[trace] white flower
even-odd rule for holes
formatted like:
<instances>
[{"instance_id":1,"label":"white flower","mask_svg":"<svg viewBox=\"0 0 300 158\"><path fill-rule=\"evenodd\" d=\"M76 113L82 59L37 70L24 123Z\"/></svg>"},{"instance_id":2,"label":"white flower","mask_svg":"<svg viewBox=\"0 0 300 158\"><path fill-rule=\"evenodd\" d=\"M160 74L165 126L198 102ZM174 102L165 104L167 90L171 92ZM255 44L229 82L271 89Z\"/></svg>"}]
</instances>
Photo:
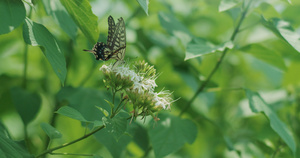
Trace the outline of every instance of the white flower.
<instances>
[{"instance_id":1,"label":"white flower","mask_svg":"<svg viewBox=\"0 0 300 158\"><path fill-rule=\"evenodd\" d=\"M153 66L149 66L147 62L146 64L143 60L142 62L136 63L132 69L128 64L124 64L118 65L113 66L113 64L108 65L103 65L100 69L106 76L107 81L105 86L123 87L134 107L138 107L141 110L145 110L144 113L149 113L161 110L162 109L171 109L171 104L176 101L171 98L172 93L168 92L170 91L163 90L157 93L154 89L158 86L155 81L157 77L156 72ZM115 84L119 82L121 84Z\"/></svg>"},{"instance_id":2,"label":"white flower","mask_svg":"<svg viewBox=\"0 0 300 158\"><path fill-rule=\"evenodd\" d=\"M167 91L162 91L158 93L155 92L153 93L154 97L153 99L155 103L155 107L157 108L170 109L171 104L177 100L174 101L171 97L171 93L170 93Z\"/></svg>"}]
</instances>

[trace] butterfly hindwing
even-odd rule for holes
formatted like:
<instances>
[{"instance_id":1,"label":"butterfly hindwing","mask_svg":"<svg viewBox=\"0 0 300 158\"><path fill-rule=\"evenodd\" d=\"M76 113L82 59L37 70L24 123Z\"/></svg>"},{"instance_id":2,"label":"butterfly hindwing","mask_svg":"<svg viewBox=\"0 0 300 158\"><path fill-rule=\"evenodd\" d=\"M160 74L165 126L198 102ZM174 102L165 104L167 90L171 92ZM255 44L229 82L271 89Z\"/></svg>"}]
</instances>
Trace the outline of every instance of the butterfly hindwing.
<instances>
[{"instance_id":1,"label":"butterfly hindwing","mask_svg":"<svg viewBox=\"0 0 300 158\"><path fill-rule=\"evenodd\" d=\"M125 23L122 17L120 18L119 18L117 23L116 25L116 29L113 36L112 41L114 48L113 46L113 50L114 50L111 58L114 59L119 60L123 60L125 55L126 47L126 34Z\"/></svg>"}]
</instances>

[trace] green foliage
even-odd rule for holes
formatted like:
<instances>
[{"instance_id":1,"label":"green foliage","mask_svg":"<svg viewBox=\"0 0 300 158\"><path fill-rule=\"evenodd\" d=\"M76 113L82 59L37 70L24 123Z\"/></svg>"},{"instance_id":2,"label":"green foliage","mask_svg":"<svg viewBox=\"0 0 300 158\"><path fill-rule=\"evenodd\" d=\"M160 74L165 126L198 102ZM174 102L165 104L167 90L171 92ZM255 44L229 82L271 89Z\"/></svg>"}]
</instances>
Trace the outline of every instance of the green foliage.
<instances>
[{"instance_id":1,"label":"green foliage","mask_svg":"<svg viewBox=\"0 0 300 158\"><path fill-rule=\"evenodd\" d=\"M231 41L223 43L217 46L204 39L199 38L195 38L190 42L188 43L186 49L186 53L185 60L192 59L196 57L200 57L201 56L209 53L213 53L217 51L224 51L224 49L229 48L233 48L233 44Z\"/></svg>"},{"instance_id":2,"label":"green foliage","mask_svg":"<svg viewBox=\"0 0 300 158\"><path fill-rule=\"evenodd\" d=\"M0 3L0 9L1 11L0 18L2 22L0 24L0 34L3 34L8 33L12 31L20 25L24 20L26 16L25 12L26 13L24 5L20 0L1 0Z\"/></svg>"},{"instance_id":3,"label":"green foliage","mask_svg":"<svg viewBox=\"0 0 300 158\"><path fill-rule=\"evenodd\" d=\"M37 115L41 105L41 99L37 94L31 93L25 90L16 87L11 89L11 94L12 100L19 114L22 119L23 123L26 125L32 121L36 116Z\"/></svg>"},{"instance_id":4,"label":"green foliage","mask_svg":"<svg viewBox=\"0 0 300 158\"><path fill-rule=\"evenodd\" d=\"M42 46L42 50L45 56L50 63L57 76L58 76L62 84L64 83L67 74L65 58L52 34L42 25L34 22L27 18L26 17L23 27L23 37L25 42L33 46Z\"/></svg>"},{"instance_id":5,"label":"green foliage","mask_svg":"<svg viewBox=\"0 0 300 158\"><path fill-rule=\"evenodd\" d=\"M295 155L296 153L296 145L293 137L291 132L286 126L270 108L268 104L263 100L259 94L246 89L246 95L249 100L249 105L252 111L256 113L263 112L269 120L272 128L286 143L293 152Z\"/></svg>"},{"instance_id":6,"label":"green foliage","mask_svg":"<svg viewBox=\"0 0 300 158\"><path fill-rule=\"evenodd\" d=\"M74 21L90 42L93 43L97 42L98 36L99 36L99 32L97 20L97 16L96 16L92 13L90 4L89 4L88 0L60 0Z\"/></svg>"},{"instance_id":7,"label":"green foliage","mask_svg":"<svg viewBox=\"0 0 300 158\"><path fill-rule=\"evenodd\" d=\"M49 137L50 139L54 139L61 138L62 136L62 134L56 129L49 124L45 123L41 123L41 127L44 131Z\"/></svg>"},{"instance_id":8,"label":"green foliage","mask_svg":"<svg viewBox=\"0 0 300 158\"><path fill-rule=\"evenodd\" d=\"M137 0L140 5L143 9L148 16L148 10L149 0Z\"/></svg>"},{"instance_id":9,"label":"green foliage","mask_svg":"<svg viewBox=\"0 0 300 158\"><path fill-rule=\"evenodd\" d=\"M154 152L156 157L163 157L179 149L186 143L192 144L194 141L196 137L197 133L197 129L195 124L191 121L186 119L182 119L178 117L170 115L164 114L160 116L160 120L155 127L156 128L149 127L149 134L150 140L152 144Z\"/></svg>"},{"instance_id":10,"label":"green foliage","mask_svg":"<svg viewBox=\"0 0 300 158\"><path fill-rule=\"evenodd\" d=\"M234 158L247 157L285 157L289 158L300 157L300 72L300 50L299 19L300 2L296 0L276 1L246 0L163 1L138 0L134 1L66 0L45 0L28 2L24 0L0 0L0 44L0 157L51 157L53 153L61 157L84 156L116 158L131 157L226 157ZM115 19L123 17L126 28L126 47L125 64L113 65L114 60L96 61L93 55L82 50L91 49L96 42L106 42L108 33L107 18L110 14Z\"/></svg>"},{"instance_id":11,"label":"green foliage","mask_svg":"<svg viewBox=\"0 0 300 158\"><path fill-rule=\"evenodd\" d=\"M78 120L80 121L89 123L91 121L88 121L82 116L80 112L79 112L75 109L71 107L65 106L63 107L61 107L56 113L69 117L73 119Z\"/></svg>"}]
</instances>

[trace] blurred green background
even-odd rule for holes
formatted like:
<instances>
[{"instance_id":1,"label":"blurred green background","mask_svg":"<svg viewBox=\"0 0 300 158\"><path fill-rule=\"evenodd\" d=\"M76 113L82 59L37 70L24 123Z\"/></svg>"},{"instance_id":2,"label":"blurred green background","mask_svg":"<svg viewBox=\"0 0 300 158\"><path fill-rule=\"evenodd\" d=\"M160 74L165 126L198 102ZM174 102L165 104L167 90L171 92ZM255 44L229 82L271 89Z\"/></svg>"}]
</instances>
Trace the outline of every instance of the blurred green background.
<instances>
[{"instance_id":1,"label":"blurred green background","mask_svg":"<svg viewBox=\"0 0 300 158\"><path fill-rule=\"evenodd\" d=\"M223 44L229 42L245 7L251 1L215 0L151 0L147 8L142 3L148 1L89 0L92 11L97 17L97 26L99 33L99 41L106 42L108 27L107 18L110 14L116 20L122 16L126 24L127 43L125 60L144 60L155 67L160 75L157 79L157 91L164 89L170 90L173 94L174 99L181 98L172 104L171 111L163 111L173 116L178 116L190 101L192 106L179 117L194 121L197 127L197 137L191 144L187 143L179 149L171 152L167 157L293 157L300 156L299 152L294 151L289 144L299 144L300 120L300 61L299 47L300 39L300 0L253 0L234 40L228 46L229 50L217 71L200 94L196 93L197 89L202 85L217 63L224 49ZM27 45L24 41L23 22L11 32L1 33L0 38L0 116L1 123L14 141L28 140L31 153L37 154L46 149L47 136L40 127L40 123L47 122L63 133L63 138L53 141L51 147L73 140L81 136L85 130L80 122L54 113L60 106L69 105L74 107L89 119L96 118L101 119L99 112L92 108L96 104L103 105L107 103L103 100L111 97L110 91L106 90L103 83L103 74L99 70L102 64L115 61L96 61L93 55L83 51L83 49L91 49L94 44L70 16L60 1L41 0L30 3L24 3L26 10L26 16L33 21L43 25L52 34L65 58L67 73L63 86L48 60L43 53L44 47ZM147 155L147 147L143 148L135 141L129 140L123 145L110 144L120 154L114 155L107 149L107 145L97 138L93 137L60 150L60 152L78 153L91 153L98 154L104 157L141 157L145 155L152 158L155 154L151 149ZM249 104L244 88L258 92L272 112L269 116L265 111L254 111ZM282 136L270 124L274 119L274 115L283 123L276 126L283 131ZM138 125L143 127L148 125L137 119ZM82 21L89 27L90 21ZM191 102L191 98L196 94L196 99ZM145 128L144 134L152 128ZM290 135L284 138L286 130ZM20 108L23 104L31 106ZM6 6L3 0L1 7ZM26 64L26 73L24 69Z\"/></svg>"}]
</instances>

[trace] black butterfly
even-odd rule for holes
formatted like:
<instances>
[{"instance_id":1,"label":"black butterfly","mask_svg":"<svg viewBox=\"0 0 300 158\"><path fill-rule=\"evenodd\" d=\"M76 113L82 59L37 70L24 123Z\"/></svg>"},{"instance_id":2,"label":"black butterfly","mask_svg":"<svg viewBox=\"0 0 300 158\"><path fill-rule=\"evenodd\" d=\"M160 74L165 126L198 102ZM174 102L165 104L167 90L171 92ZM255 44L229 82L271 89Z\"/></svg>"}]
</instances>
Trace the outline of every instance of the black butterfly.
<instances>
[{"instance_id":1,"label":"black butterfly","mask_svg":"<svg viewBox=\"0 0 300 158\"><path fill-rule=\"evenodd\" d=\"M109 15L108 20L108 36L106 44L103 42L97 42L92 49L93 50L83 50L93 53L95 56L96 60L101 60L106 61L110 59L115 59L118 61L120 61L124 59L126 48L126 36L125 23L122 17L118 19L116 26L113 17Z\"/></svg>"}]
</instances>

